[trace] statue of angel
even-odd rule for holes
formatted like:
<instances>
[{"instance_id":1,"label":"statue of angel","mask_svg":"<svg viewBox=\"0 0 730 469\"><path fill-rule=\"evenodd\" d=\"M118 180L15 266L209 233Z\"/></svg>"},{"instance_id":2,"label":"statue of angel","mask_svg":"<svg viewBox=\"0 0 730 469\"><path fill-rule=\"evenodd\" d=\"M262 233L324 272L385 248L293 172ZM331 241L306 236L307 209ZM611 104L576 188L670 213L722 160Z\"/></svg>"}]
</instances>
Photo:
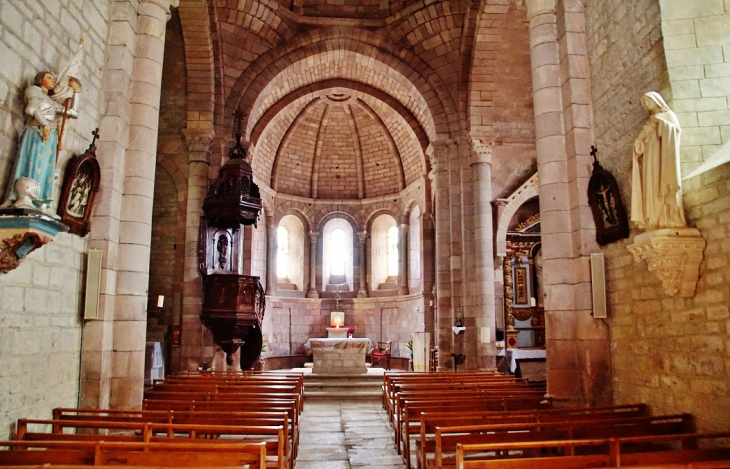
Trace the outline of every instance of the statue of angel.
<instances>
[{"instance_id":1,"label":"statue of angel","mask_svg":"<svg viewBox=\"0 0 730 469\"><path fill-rule=\"evenodd\" d=\"M24 131L21 137L19 148L2 207L39 208L55 216L49 209L53 198L56 165L67 118L78 118L78 103L81 90L81 64L83 57L83 38L75 54L63 69L56 80L50 71L42 71L36 74L33 84L25 90L25 113L27 117ZM39 184L38 192L33 191L34 198L20 197L16 189L16 183L23 178L30 178ZM27 179L23 179L27 185Z\"/></svg>"}]
</instances>

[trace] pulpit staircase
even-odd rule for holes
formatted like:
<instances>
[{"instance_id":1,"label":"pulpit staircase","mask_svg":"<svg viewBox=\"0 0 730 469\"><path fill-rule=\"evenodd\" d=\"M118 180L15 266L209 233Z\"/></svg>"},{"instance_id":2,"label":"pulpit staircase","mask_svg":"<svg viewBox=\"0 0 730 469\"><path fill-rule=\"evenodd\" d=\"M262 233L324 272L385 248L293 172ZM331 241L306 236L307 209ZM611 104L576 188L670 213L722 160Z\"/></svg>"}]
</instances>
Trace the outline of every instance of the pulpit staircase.
<instances>
[{"instance_id":1,"label":"pulpit staircase","mask_svg":"<svg viewBox=\"0 0 730 469\"><path fill-rule=\"evenodd\" d=\"M336 375L316 375L306 374L304 377L304 396L307 401L380 401L382 394L383 375L379 374L367 374L348 376Z\"/></svg>"}]
</instances>

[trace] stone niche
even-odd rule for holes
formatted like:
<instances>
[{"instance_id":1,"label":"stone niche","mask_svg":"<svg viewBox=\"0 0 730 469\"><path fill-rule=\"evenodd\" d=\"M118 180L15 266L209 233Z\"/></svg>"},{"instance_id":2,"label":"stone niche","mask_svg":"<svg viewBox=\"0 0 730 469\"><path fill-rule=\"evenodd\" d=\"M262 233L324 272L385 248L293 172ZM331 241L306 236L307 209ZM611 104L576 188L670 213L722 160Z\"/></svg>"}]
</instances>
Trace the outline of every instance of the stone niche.
<instances>
[{"instance_id":1,"label":"stone niche","mask_svg":"<svg viewBox=\"0 0 730 469\"><path fill-rule=\"evenodd\" d=\"M703 259L703 251L706 243L696 228L672 228L651 231L636 236L633 244L627 247L636 263L646 262L649 271L653 273L661 282L665 293L670 296L693 297L699 275L699 266Z\"/></svg>"}]
</instances>

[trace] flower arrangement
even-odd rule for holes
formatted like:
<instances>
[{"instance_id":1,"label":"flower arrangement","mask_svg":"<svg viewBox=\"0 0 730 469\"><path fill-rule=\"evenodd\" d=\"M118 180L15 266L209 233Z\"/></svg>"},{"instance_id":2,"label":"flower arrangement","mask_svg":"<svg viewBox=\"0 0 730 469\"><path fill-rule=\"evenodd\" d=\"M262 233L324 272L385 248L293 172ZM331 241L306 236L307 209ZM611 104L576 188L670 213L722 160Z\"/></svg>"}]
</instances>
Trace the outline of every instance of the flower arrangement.
<instances>
[{"instance_id":1,"label":"flower arrangement","mask_svg":"<svg viewBox=\"0 0 730 469\"><path fill-rule=\"evenodd\" d=\"M347 333L347 338L352 338L353 334L356 332L354 328L348 328Z\"/></svg>"}]
</instances>

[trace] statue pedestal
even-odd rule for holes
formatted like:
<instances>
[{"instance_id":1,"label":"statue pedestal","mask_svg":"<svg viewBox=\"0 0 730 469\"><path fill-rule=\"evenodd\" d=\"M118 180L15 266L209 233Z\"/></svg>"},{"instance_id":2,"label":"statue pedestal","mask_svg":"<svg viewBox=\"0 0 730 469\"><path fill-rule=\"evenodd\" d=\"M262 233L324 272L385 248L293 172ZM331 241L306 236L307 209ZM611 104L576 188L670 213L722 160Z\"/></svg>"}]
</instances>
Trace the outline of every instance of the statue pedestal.
<instances>
[{"instance_id":1,"label":"statue pedestal","mask_svg":"<svg viewBox=\"0 0 730 469\"><path fill-rule=\"evenodd\" d=\"M678 292L680 297L693 297L699 275L699 266L703 258L703 250L706 244L696 228L672 228L651 231L635 236L634 244L627 247L637 264L645 260L649 271L653 273L661 282L665 292L670 296L675 296Z\"/></svg>"},{"instance_id":2,"label":"statue pedestal","mask_svg":"<svg viewBox=\"0 0 730 469\"><path fill-rule=\"evenodd\" d=\"M37 210L31 209L9 208L11 209L0 209L0 273L6 273L18 267L24 258L33 251L52 241L59 232L67 232L69 228L45 213Z\"/></svg>"},{"instance_id":3,"label":"statue pedestal","mask_svg":"<svg viewBox=\"0 0 730 469\"><path fill-rule=\"evenodd\" d=\"M338 327L328 327L327 330L328 334L328 338L347 338L347 334L348 328L344 327L336 328Z\"/></svg>"}]
</instances>

